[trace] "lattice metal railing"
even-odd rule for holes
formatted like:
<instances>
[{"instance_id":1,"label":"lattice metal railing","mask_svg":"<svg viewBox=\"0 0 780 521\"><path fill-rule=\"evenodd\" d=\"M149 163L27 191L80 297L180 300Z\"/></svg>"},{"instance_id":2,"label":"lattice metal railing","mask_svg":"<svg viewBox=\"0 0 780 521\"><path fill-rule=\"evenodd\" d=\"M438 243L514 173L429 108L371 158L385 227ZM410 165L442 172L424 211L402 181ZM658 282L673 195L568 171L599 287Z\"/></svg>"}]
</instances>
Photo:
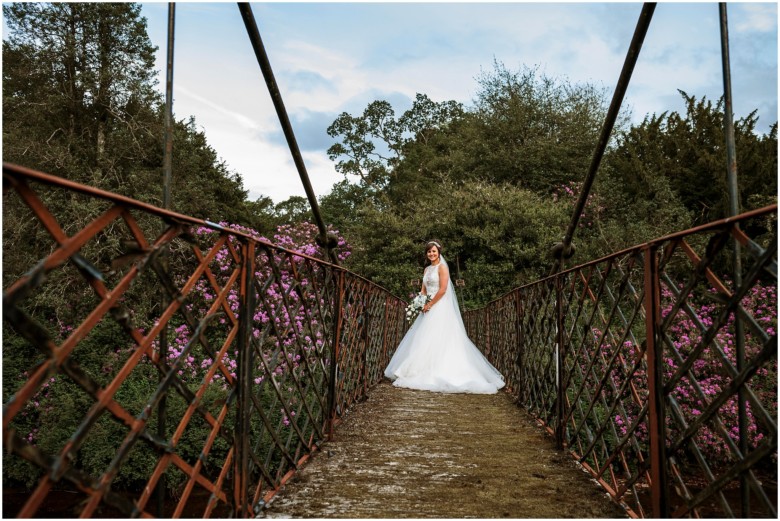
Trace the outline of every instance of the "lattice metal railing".
<instances>
[{"instance_id":1,"label":"lattice metal railing","mask_svg":"<svg viewBox=\"0 0 780 521\"><path fill-rule=\"evenodd\" d=\"M31 517L52 514L48 504L64 490L69 495L65 516L133 517L154 515L168 517L253 516L328 435L334 422L382 376L382 371L405 329L404 302L371 283L333 264L278 247L249 235L5 163L4 168L4 239L27 248L24 253L6 250L4 269L4 478L18 480L27 475L33 490L16 506L4 501L4 516ZM40 261L21 268L17 262L35 254Z\"/></svg>"},{"instance_id":2,"label":"lattice metal railing","mask_svg":"<svg viewBox=\"0 0 780 521\"><path fill-rule=\"evenodd\" d=\"M632 516L777 517L777 210L774 206L657 240L569 270L514 291L479 310L467 312L465 320L470 335L507 378L509 390L604 487ZM742 245L742 283L736 288L731 277L734 239Z\"/></svg>"}]
</instances>

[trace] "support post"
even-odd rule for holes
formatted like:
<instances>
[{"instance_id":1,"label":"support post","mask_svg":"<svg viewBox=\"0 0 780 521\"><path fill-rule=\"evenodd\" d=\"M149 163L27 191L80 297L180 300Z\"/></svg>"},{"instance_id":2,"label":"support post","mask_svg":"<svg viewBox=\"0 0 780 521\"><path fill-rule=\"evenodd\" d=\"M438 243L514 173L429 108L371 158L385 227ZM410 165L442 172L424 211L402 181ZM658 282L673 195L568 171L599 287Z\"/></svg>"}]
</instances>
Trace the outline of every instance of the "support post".
<instances>
[{"instance_id":1,"label":"support post","mask_svg":"<svg viewBox=\"0 0 780 521\"><path fill-rule=\"evenodd\" d=\"M491 317L489 313L485 313L484 327L484 354L486 357L490 355L491 351L491 337L490 332L492 324L491 323Z\"/></svg>"},{"instance_id":2,"label":"support post","mask_svg":"<svg viewBox=\"0 0 780 521\"><path fill-rule=\"evenodd\" d=\"M333 428L336 417L337 409L337 392L338 362L340 354L340 342L342 322L342 315L344 284L344 273L339 270L337 278L336 296L334 300L334 307L333 338L331 355L330 376L328 395L328 436L329 440L334 440Z\"/></svg>"},{"instance_id":3,"label":"support post","mask_svg":"<svg viewBox=\"0 0 780 521\"><path fill-rule=\"evenodd\" d=\"M555 439L557 448L561 451L564 447L564 434L565 428L564 424L565 410L564 404L565 390L562 385L563 379L563 372L564 344L565 340L564 335L562 303L562 278L560 274L556 274L554 282L555 286L556 300L555 307L556 317L555 321L556 329L555 364L556 400L556 412Z\"/></svg>"},{"instance_id":4,"label":"support post","mask_svg":"<svg viewBox=\"0 0 780 521\"><path fill-rule=\"evenodd\" d=\"M730 203L729 208L729 217L733 217L739 214L740 205L738 185L736 151L733 118L733 106L731 84L728 27L726 3L719 3L719 9L722 62L725 106L724 111L724 132L727 157L727 176ZM738 390L738 412L739 448L744 457L749 451L748 439L747 398L743 385ZM743 322L738 312L734 314L737 371L741 372L745 366L745 343ZM735 293L742 284L741 248L740 243L734 237L733 242L733 276ZM742 472L739 477L740 483L741 515L746 518L751 517L750 510L750 497L746 472Z\"/></svg>"},{"instance_id":5,"label":"support post","mask_svg":"<svg viewBox=\"0 0 780 521\"><path fill-rule=\"evenodd\" d=\"M648 245L644 249L644 267L646 342L647 375L648 387L648 428L650 439L650 462L652 517L659 518L669 518L668 483L665 448L665 421L663 386L663 366L662 345L658 342L659 338L658 332L661 324L660 301L660 291L656 253L656 247Z\"/></svg>"},{"instance_id":6,"label":"support post","mask_svg":"<svg viewBox=\"0 0 780 521\"><path fill-rule=\"evenodd\" d=\"M175 17L175 3L169 3L168 8L168 17L166 81L165 127L163 165L163 194L162 205L165 210L170 209L171 197L172 159L173 137L173 118L172 113L173 93L172 95L173 85L174 41Z\"/></svg>"},{"instance_id":7,"label":"support post","mask_svg":"<svg viewBox=\"0 0 780 521\"><path fill-rule=\"evenodd\" d=\"M383 327L382 354L379 364L380 368L384 367L388 364L387 355L387 346L388 324L389 317L390 297L386 295L385 299ZM381 375L380 378L381 381Z\"/></svg>"},{"instance_id":8,"label":"support post","mask_svg":"<svg viewBox=\"0 0 780 521\"><path fill-rule=\"evenodd\" d=\"M164 209L169 210L171 205L172 151L173 143L172 120L172 103L174 44L175 10L175 3L168 3L168 27L166 79L166 101L165 124L163 159L163 184L162 205ZM167 392L165 392L160 399L158 406L158 415L157 435L162 439L167 439ZM157 517L161 518L165 517L166 486L165 473L159 479L156 489L156 501ZM164 362L167 358L168 346L168 333L169 327L166 323L159 335L159 355ZM168 272L168 245L166 244L162 250L160 258L163 271ZM161 315L167 308L170 302L165 288L161 288ZM164 379L166 375L160 375L160 380ZM163 232L166 227L163 223Z\"/></svg>"},{"instance_id":9,"label":"support post","mask_svg":"<svg viewBox=\"0 0 780 521\"><path fill-rule=\"evenodd\" d=\"M362 329L361 333L362 355L362 366L361 370L363 383L362 398L367 396L369 385L368 354L370 343L370 338L369 333L371 325L370 308L370 296L363 292L362 297L363 320L361 322Z\"/></svg>"},{"instance_id":10,"label":"support post","mask_svg":"<svg viewBox=\"0 0 780 521\"><path fill-rule=\"evenodd\" d=\"M524 345L523 314L522 293L518 292L516 302L516 323L517 355L515 361L516 368L514 370L518 376L516 384L517 388L517 399L519 404L524 404L524 389L525 383L523 380L524 370L523 366L524 360Z\"/></svg>"},{"instance_id":11,"label":"support post","mask_svg":"<svg viewBox=\"0 0 780 521\"><path fill-rule=\"evenodd\" d=\"M248 493L249 471L250 435L251 431L250 422L252 399L253 350L251 344L253 319L255 310L254 270L255 260L255 242L247 241L243 246L243 259L241 270L239 297L240 303L239 317L238 346L237 412L234 445L234 492L236 517L244 518L253 517Z\"/></svg>"}]
</instances>

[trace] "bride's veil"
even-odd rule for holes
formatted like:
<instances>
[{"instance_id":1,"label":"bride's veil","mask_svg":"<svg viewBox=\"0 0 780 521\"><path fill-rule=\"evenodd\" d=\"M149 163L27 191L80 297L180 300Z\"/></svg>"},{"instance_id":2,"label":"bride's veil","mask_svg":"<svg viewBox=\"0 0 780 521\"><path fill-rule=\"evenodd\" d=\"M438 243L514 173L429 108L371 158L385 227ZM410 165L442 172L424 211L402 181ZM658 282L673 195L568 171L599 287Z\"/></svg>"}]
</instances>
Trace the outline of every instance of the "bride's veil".
<instances>
[{"instance_id":1,"label":"bride's veil","mask_svg":"<svg viewBox=\"0 0 780 521\"><path fill-rule=\"evenodd\" d=\"M440 256L441 263L444 263L448 271L449 276L448 279L448 285L447 290L444 295L444 299L448 300L447 304L451 305L454 309L457 319L456 319L461 328L465 329L461 315L455 290L454 285L452 281L452 274L449 268L448 264L443 256Z\"/></svg>"}]
</instances>

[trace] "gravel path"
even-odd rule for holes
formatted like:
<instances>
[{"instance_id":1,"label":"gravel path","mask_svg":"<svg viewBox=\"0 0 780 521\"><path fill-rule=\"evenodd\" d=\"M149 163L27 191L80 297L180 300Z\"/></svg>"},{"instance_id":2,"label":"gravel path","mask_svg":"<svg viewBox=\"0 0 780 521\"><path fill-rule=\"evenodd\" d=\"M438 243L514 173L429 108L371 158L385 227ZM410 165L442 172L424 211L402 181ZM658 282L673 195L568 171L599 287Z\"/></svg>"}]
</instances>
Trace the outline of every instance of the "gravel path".
<instances>
[{"instance_id":1,"label":"gravel path","mask_svg":"<svg viewBox=\"0 0 780 521\"><path fill-rule=\"evenodd\" d=\"M552 440L505 394L487 395L445 394L399 389L385 382L372 390L367 401L353 407L342 424L335 429L335 440L327 443L271 501L260 517L279 518L553 518L565 517L626 518L624 511L611 502L605 492L567 455L556 450Z\"/></svg>"}]
</instances>

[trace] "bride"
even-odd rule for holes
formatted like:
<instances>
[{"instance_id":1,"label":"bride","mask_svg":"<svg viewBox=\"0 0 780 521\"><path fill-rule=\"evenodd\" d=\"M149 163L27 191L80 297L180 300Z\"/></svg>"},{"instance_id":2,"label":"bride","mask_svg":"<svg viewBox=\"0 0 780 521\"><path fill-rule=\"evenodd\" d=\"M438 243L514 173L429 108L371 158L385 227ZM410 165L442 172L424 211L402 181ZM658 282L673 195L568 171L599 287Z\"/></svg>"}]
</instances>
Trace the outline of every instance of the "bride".
<instances>
[{"instance_id":1,"label":"bride","mask_svg":"<svg viewBox=\"0 0 780 521\"><path fill-rule=\"evenodd\" d=\"M429 241L426 246L426 255L431 264L424 270L422 293L432 296L400 343L385 371L385 376L393 380L394 386L447 393L466 393L493 394L504 385L503 376L489 362L468 338L459 310L447 263L441 255L442 245L436 241Z\"/></svg>"}]
</instances>

